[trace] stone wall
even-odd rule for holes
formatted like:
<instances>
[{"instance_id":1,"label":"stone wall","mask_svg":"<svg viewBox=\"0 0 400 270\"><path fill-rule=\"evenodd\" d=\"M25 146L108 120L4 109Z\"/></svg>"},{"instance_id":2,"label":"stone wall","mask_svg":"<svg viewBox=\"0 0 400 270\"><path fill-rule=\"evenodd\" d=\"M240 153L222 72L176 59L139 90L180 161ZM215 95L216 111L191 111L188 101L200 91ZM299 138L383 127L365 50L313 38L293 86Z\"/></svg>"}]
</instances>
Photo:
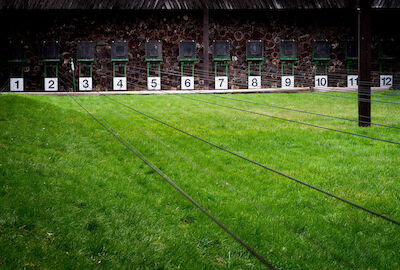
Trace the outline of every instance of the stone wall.
<instances>
[{"instance_id":1,"label":"stone wall","mask_svg":"<svg viewBox=\"0 0 400 270\"><path fill-rule=\"evenodd\" d=\"M164 11L11 11L1 11L1 24L10 26L5 28L1 42L1 54L0 79L3 86L7 84L8 71L6 47L9 40L25 40L27 62L25 68L26 90L31 91L42 89L43 66L41 62L41 44L43 40L58 40L61 48L60 83L60 91L72 91L72 76L69 63L71 57L75 57L77 40L91 40L95 41L94 90L108 90L112 88L111 76L110 45L113 40L127 40L129 44L128 89L142 89L146 87L146 76L144 56L144 44L147 39L160 39L163 43L164 61L162 65L162 79L163 89L180 89L180 69L178 59L178 45L180 40L196 40L199 61L196 67L196 89L202 89L204 85L204 76L201 72L203 50L202 33L202 11L180 12ZM229 67L230 88L247 88L247 63L245 58L246 40L263 40L265 45L265 60L262 64L263 74L263 87L280 87L279 41L286 39L293 39L298 41L298 56L299 60L295 69L296 79L296 86L312 86L313 66L311 60L311 42L315 39L328 39L331 44L331 61L328 68L330 86L345 86L346 81L344 56L345 46L344 40L356 38L357 28L357 15L355 11L345 10L320 10L316 11L210 11L210 88L213 89L212 44L212 40L230 40L232 60ZM377 43L382 38L399 40L399 33L395 30L397 11L374 11L373 46L373 59L377 59ZM377 61L373 60L373 70L378 71ZM378 73L374 72L374 80L377 85ZM395 81L400 81L396 74Z\"/></svg>"}]
</instances>

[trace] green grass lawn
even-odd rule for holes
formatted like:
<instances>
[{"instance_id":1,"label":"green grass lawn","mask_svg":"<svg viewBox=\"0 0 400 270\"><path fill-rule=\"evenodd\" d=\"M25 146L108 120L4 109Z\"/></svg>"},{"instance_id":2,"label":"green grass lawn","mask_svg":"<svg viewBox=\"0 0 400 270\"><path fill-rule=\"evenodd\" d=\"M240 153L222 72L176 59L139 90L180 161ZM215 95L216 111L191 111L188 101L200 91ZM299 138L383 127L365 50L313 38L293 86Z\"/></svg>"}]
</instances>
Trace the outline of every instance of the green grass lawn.
<instances>
[{"instance_id":1,"label":"green grass lawn","mask_svg":"<svg viewBox=\"0 0 400 270\"><path fill-rule=\"evenodd\" d=\"M47 97L7 94L0 97L0 269L83 269L97 267L107 269L125 268L136 269L262 269L263 265L114 138L77 105L71 97ZM76 99L98 118L108 123L195 200L276 267L286 269L400 269L400 227L371 215L213 147L145 117L102 96L84 96ZM195 135L396 220L400 221L400 146L233 110L177 96L111 96L117 100ZM214 95L190 95L188 97L342 130L400 142L400 129L383 127L358 128L357 123L224 99ZM223 96L349 118L357 119L357 100L327 97L319 94L304 93L300 94L256 94ZM400 127L400 104L372 103L372 122ZM223 183L227 183L265 209L267 213L228 188ZM171 148L215 176L214 178L178 155ZM378 96L379 100L396 101L389 97ZM329 93L341 96L357 96L347 93Z\"/></svg>"}]
</instances>

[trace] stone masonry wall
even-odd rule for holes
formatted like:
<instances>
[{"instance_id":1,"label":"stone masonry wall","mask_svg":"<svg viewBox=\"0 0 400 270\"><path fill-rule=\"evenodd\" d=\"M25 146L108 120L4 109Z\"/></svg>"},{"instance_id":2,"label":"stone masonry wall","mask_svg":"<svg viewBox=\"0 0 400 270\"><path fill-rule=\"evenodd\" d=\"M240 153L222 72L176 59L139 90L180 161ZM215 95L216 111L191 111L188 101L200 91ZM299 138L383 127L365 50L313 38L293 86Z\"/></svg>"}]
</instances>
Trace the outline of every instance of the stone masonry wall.
<instances>
[{"instance_id":1,"label":"stone masonry wall","mask_svg":"<svg viewBox=\"0 0 400 270\"><path fill-rule=\"evenodd\" d=\"M144 56L144 44L147 39L159 39L163 41L162 89L180 89L180 70L178 58L178 45L180 40L195 40L197 44L197 52L199 60L196 66L196 89L204 89L204 75L201 71L203 43L202 38L202 11L22 11L1 11L1 23L8 26L4 31L0 42L1 50L0 82L3 86L8 84L7 45L10 40L25 40L27 62L25 67L26 91L35 91L43 89L43 66L41 62L41 45L44 40L53 41L58 39L61 49L60 80L60 91L72 91L72 75L70 69L70 59L76 55L76 41L81 40L93 40L95 44L94 81L94 90L107 90L112 89L111 75L112 69L110 58L110 45L113 40L127 40L129 44L128 85L129 90L146 88L146 76ZM295 86L311 86L313 82L313 65L311 61L311 42L315 39L328 39L331 44L331 61L328 69L330 86L346 86L345 69L345 40L356 39L357 27L357 15L355 11L343 10L328 10L305 11L210 11L210 56L210 89L213 89L212 40L230 40L232 60L229 67L230 88L247 88L247 65L245 53L247 40L263 40L265 48L265 60L262 64L263 75L262 80L263 87L280 87L279 41L286 39L293 39L298 41L298 62L295 69ZM373 44L373 70L377 72L377 43L383 38L399 41L399 33L395 29L395 19L398 14L394 11L375 11L374 15ZM378 73L374 72L374 83L378 84ZM400 81L396 73L395 81Z\"/></svg>"}]
</instances>

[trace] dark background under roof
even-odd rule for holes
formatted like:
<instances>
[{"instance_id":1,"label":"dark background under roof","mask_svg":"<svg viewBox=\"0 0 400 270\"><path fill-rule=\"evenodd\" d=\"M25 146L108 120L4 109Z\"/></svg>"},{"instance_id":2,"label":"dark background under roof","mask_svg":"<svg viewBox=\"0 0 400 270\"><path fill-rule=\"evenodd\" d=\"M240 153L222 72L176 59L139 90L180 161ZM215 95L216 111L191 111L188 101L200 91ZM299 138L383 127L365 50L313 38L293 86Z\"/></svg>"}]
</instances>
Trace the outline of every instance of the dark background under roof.
<instances>
[{"instance_id":1,"label":"dark background under roof","mask_svg":"<svg viewBox=\"0 0 400 270\"><path fill-rule=\"evenodd\" d=\"M346 8L351 9L356 7L359 0L244 0L154 0L65 0L0 0L0 8L3 9L125 9L130 10L147 9L151 10L154 9L179 10L202 9L206 8L213 9L225 9L229 10L234 9L315 9L338 8ZM372 0L372 8L400 8L400 0Z\"/></svg>"}]
</instances>

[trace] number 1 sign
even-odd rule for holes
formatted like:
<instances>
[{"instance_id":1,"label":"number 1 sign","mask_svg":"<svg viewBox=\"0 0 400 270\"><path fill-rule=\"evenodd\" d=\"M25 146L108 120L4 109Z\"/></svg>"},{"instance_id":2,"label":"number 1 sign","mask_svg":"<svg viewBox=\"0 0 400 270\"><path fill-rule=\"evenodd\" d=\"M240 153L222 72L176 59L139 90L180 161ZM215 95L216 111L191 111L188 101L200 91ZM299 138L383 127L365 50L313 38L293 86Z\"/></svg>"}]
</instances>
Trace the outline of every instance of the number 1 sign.
<instances>
[{"instance_id":1,"label":"number 1 sign","mask_svg":"<svg viewBox=\"0 0 400 270\"><path fill-rule=\"evenodd\" d=\"M294 88L294 76L282 76L281 83L281 88Z\"/></svg>"},{"instance_id":2,"label":"number 1 sign","mask_svg":"<svg viewBox=\"0 0 400 270\"><path fill-rule=\"evenodd\" d=\"M181 78L181 89L184 90L194 90L194 77L190 77L184 76L182 77Z\"/></svg>"},{"instance_id":3,"label":"number 1 sign","mask_svg":"<svg viewBox=\"0 0 400 270\"><path fill-rule=\"evenodd\" d=\"M10 91L24 91L24 79L22 78L10 78Z\"/></svg>"},{"instance_id":4,"label":"number 1 sign","mask_svg":"<svg viewBox=\"0 0 400 270\"><path fill-rule=\"evenodd\" d=\"M44 81L44 90L47 91L58 91L58 78L45 78Z\"/></svg>"},{"instance_id":5,"label":"number 1 sign","mask_svg":"<svg viewBox=\"0 0 400 270\"><path fill-rule=\"evenodd\" d=\"M261 76L249 76L248 79L248 89L261 89Z\"/></svg>"},{"instance_id":6,"label":"number 1 sign","mask_svg":"<svg viewBox=\"0 0 400 270\"><path fill-rule=\"evenodd\" d=\"M114 77L113 80L113 90L120 91L128 90L127 89L127 81L126 77Z\"/></svg>"},{"instance_id":7,"label":"number 1 sign","mask_svg":"<svg viewBox=\"0 0 400 270\"><path fill-rule=\"evenodd\" d=\"M226 76L219 76L215 77L215 89L218 90L227 90L228 88L228 77Z\"/></svg>"},{"instance_id":8,"label":"number 1 sign","mask_svg":"<svg viewBox=\"0 0 400 270\"><path fill-rule=\"evenodd\" d=\"M80 77L79 80L79 90L82 91L91 91L92 89L92 78L90 77Z\"/></svg>"}]
</instances>

